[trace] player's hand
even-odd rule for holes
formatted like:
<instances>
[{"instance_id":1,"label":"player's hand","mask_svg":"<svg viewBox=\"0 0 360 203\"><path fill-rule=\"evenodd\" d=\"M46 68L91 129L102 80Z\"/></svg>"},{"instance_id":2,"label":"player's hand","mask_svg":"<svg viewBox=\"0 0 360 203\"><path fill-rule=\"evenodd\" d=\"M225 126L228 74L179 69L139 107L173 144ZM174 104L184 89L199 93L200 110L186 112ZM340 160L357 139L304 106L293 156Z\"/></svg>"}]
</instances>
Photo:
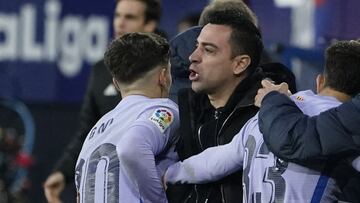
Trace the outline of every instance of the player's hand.
<instances>
[{"instance_id":1,"label":"player's hand","mask_svg":"<svg viewBox=\"0 0 360 203\"><path fill-rule=\"evenodd\" d=\"M289 96L291 95L291 92L289 90L288 84L284 82L278 85L274 85L273 83L268 80L265 79L264 81L263 79L261 83L263 87L258 90L256 97L255 95L255 105L259 107L261 106L261 103L263 99L269 92L273 91L277 91L281 93L285 94Z\"/></svg>"},{"instance_id":2,"label":"player's hand","mask_svg":"<svg viewBox=\"0 0 360 203\"><path fill-rule=\"evenodd\" d=\"M48 202L49 203L61 203L60 195L63 190L64 190L65 184L65 179L64 175L60 172L55 172L51 174L50 174L44 184L44 190L45 196Z\"/></svg>"}]
</instances>

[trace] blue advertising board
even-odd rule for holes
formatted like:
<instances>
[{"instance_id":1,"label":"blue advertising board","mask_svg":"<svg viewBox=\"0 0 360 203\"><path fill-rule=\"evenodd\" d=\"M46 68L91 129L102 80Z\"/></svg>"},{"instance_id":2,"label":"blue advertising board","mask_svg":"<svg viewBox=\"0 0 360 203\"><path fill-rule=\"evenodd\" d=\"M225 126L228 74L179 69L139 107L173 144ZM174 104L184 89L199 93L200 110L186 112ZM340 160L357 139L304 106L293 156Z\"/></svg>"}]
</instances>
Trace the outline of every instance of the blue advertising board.
<instances>
[{"instance_id":1,"label":"blue advertising board","mask_svg":"<svg viewBox=\"0 0 360 203\"><path fill-rule=\"evenodd\" d=\"M114 5L114 1L105 1L100 4L90 4L85 0L72 1L46 0L36 0L28 1L15 0L11 1L1 1L0 6L0 97L11 97L29 101L39 101L43 102L56 101L72 102L81 100L84 92L90 65L102 58L111 34L111 21Z\"/></svg>"},{"instance_id":2,"label":"blue advertising board","mask_svg":"<svg viewBox=\"0 0 360 203\"><path fill-rule=\"evenodd\" d=\"M112 18L116 0L105 1L69 0L0 0L0 98L14 98L29 102L81 102L86 88L86 84L91 65L102 58L107 45L112 36ZM163 15L160 27L166 31L169 37L176 35L176 22L188 12L200 12L208 1L204 0L193 1L189 0L176 1L170 0L163 0Z\"/></svg>"}]
</instances>

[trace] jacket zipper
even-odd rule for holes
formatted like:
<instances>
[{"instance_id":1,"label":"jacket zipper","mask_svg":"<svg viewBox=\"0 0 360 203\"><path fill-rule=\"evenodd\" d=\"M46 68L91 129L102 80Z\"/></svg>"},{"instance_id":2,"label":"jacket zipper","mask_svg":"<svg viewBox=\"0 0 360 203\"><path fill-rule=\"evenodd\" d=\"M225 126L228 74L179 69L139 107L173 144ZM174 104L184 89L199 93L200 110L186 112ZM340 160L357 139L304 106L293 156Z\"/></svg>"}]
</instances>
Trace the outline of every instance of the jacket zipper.
<instances>
[{"instance_id":1,"label":"jacket zipper","mask_svg":"<svg viewBox=\"0 0 360 203\"><path fill-rule=\"evenodd\" d=\"M224 125L227 121L234 111L228 116L222 125L219 131L218 132L219 117L221 113L220 111L216 110L215 109L214 118L216 121L215 131L216 135L215 134L216 138L216 142L219 147L219 135L221 131L222 130ZM220 184L221 198L222 203L225 203L223 187L223 184ZM208 195L210 195L209 193Z\"/></svg>"},{"instance_id":2,"label":"jacket zipper","mask_svg":"<svg viewBox=\"0 0 360 203\"><path fill-rule=\"evenodd\" d=\"M196 203L198 203L198 196L197 185L195 185L194 188L195 188L196 198Z\"/></svg>"},{"instance_id":3,"label":"jacket zipper","mask_svg":"<svg viewBox=\"0 0 360 203\"><path fill-rule=\"evenodd\" d=\"M238 108L243 107L251 106L254 104L250 104L248 105L244 105L236 107L234 109L225 120L222 125L219 131L216 136L217 143L218 147L220 145L219 142L219 136L223 128L229 119L234 113ZM225 198L223 184L220 185L222 199L222 203L226 203Z\"/></svg>"},{"instance_id":4,"label":"jacket zipper","mask_svg":"<svg viewBox=\"0 0 360 203\"><path fill-rule=\"evenodd\" d=\"M187 203L188 201L192 196L192 191L190 191L190 193L184 201L183 203Z\"/></svg>"},{"instance_id":5,"label":"jacket zipper","mask_svg":"<svg viewBox=\"0 0 360 203\"><path fill-rule=\"evenodd\" d=\"M198 130L198 138L200 145L201 150L204 150L204 148L202 144L201 139L200 133L203 126L201 125ZM196 198L196 203L198 203L198 197L199 199L198 195L197 186L195 183L194 187ZM188 197L186 201L191 197L192 196Z\"/></svg>"},{"instance_id":6,"label":"jacket zipper","mask_svg":"<svg viewBox=\"0 0 360 203\"><path fill-rule=\"evenodd\" d=\"M216 136L217 145L219 146L220 145L219 140L219 136L223 128L231 116L233 115L237 108L235 108L229 115L225 120L222 125L220 129L217 133ZM220 185L221 197L222 203L226 203L225 198L223 184ZM215 116L214 114L215 119L219 119L218 111L215 111ZM216 123L216 131L217 131L218 121Z\"/></svg>"},{"instance_id":7,"label":"jacket zipper","mask_svg":"<svg viewBox=\"0 0 360 203\"><path fill-rule=\"evenodd\" d=\"M225 120L222 125L219 131L216 135L216 141L218 146L220 145L219 142L219 135L223 128L226 123L236 110L237 109L235 106L235 108L229 115ZM216 110L215 109L214 116L215 121L216 119L216 124L215 131L216 133L218 126L218 122L220 111ZM200 133L203 126L201 125L198 130L198 139L200 144L201 150L204 150L204 148L202 144L201 139ZM222 203L226 203L224 195L224 191L222 183L220 186ZM195 185L194 188L195 188L196 196L196 203L198 202L198 197L197 188L196 186L198 185ZM205 203L209 202L208 201L208 197L205 201ZM187 200L189 198L188 196ZM210 195L209 193L208 196ZM246 106L248 106L247 104Z\"/></svg>"},{"instance_id":8,"label":"jacket zipper","mask_svg":"<svg viewBox=\"0 0 360 203\"><path fill-rule=\"evenodd\" d=\"M200 145L201 150L204 150L204 148L202 144L201 139L200 133L203 126L204 125L201 125L198 130L198 138Z\"/></svg>"}]
</instances>

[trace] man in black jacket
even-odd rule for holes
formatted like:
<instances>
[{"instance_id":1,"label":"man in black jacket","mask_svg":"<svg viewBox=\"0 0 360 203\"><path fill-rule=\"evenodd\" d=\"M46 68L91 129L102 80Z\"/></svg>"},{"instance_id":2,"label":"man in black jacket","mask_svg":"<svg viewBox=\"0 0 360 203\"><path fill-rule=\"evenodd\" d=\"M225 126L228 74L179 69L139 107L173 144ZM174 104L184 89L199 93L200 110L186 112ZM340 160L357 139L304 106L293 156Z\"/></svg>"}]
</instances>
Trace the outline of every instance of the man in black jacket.
<instances>
[{"instance_id":1,"label":"man in black jacket","mask_svg":"<svg viewBox=\"0 0 360 203\"><path fill-rule=\"evenodd\" d=\"M266 75L258 65L263 48L260 32L251 21L236 10L228 10L218 11L209 11L209 23L205 25L197 39L197 47L190 57L190 74L189 78L192 82L192 89L179 90L179 103L181 126L181 137L177 146L177 151L181 160L199 153L209 147L226 144L231 141L234 135L238 132L248 119L255 115L258 109L253 104L255 94L260 86L260 82ZM168 194L169 202L240 202L242 198L242 192L241 171L214 183L199 185L178 185L169 188Z\"/></svg>"},{"instance_id":2,"label":"man in black jacket","mask_svg":"<svg viewBox=\"0 0 360 203\"><path fill-rule=\"evenodd\" d=\"M70 142L59 161L57 162L53 172L47 179L44 185L45 195L49 202L60 202L60 194L65 187L65 183L69 183L74 181L74 171L77 158L83 143L89 131L93 126L103 115L116 106L121 99L121 95L116 90L112 83L112 77L106 67L103 60L95 64L90 75L89 81L80 114L80 125L76 135ZM161 13L161 3L157 0L117 0L113 22L114 32L114 37L119 37L130 32L154 32L157 25L160 19Z\"/></svg>"}]
</instances>

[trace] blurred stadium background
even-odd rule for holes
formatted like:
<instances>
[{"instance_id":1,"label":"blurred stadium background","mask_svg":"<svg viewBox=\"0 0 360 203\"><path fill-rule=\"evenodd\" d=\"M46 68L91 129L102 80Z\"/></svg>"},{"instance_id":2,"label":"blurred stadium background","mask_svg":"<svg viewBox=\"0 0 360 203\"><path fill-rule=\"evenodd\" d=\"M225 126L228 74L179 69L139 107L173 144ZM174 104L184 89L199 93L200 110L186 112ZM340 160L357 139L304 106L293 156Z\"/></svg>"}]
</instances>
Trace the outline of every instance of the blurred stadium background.
<instances>
[{"instance_id":1,"label":"blurred stadium background","mask_svg":"<svg viewBox=\"0 0 360 203\"><path fill-rule=\"evenodd\" d=\"M0 179L8 177L13 184L19 170L25 172L26 179L18 179L24 181L17 188L23 190L26 196L18 202L45 202L42 185L53 165L74 133L78 123L78 115L90 70L92 64L102 58L105 49L112 35L112 19L115 1L57 0L0 0L0 98L1 102L0 113ZM246 0L250 7L257 14L267 50L273 58L285 64L296 74L298 90L311 89L315 86L315 77L322 69L324 48L336 40L358 39L360 35L360 19L360 0ZM162 0L163 12L160 28L166 32L169 40L176 35L178 23L187 16L199 13L209 0ZM65 202L75 201L73 187L68 187L64 194ZM33 127L33 137L29 138L29 125ZM12 165L2 160L16 160ZM17 154L11 155L9 151L14 150ZM13 148L6 148L11 142ZM0 197L2 184L0 180Z\"/></svg>"}]
</instances>

